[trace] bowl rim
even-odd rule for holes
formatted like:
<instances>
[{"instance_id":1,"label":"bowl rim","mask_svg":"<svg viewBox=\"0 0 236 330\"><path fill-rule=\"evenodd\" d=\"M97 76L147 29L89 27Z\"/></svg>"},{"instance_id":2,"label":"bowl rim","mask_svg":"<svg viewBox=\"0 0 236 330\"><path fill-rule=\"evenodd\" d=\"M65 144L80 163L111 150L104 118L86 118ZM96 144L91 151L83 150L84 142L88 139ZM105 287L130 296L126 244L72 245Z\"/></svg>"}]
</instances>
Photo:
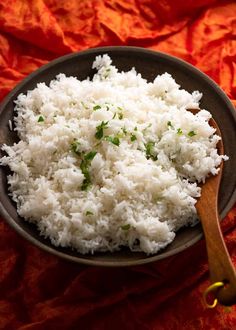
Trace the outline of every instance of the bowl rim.
<instances>
[{"instance_id":1,"label":"bowl rim","mask_svg":"<svg viewBox=\"0 0 236 330\"><path fill-rule=\"evenodd\" d=\"M217 85L213 79L191 64L177 57L167 53L141 47L127 46L105 46L103 47L95 47L61 56L43 65L28 75L15 86L5 97L0 104L0 113L2 112L13 96L17 94L22 87L39 74L56 65L65 62L78 56L96 53L101 53L120 51L124 53L132 51L135 53L152 55L162 59L166 59L191 71L207 81L208 83L224 101L227 105L234 120L236 123L236 112L232 103L224 91ZM82 258L79 256L75 256L56 250L57 247L51 247L38 240L22 229L20 225L17 224L4 207L0 198L0 213L5 221L20 235L41 249L49 253L70 261L88 265L109 267L132 266L140 265L160 260L175 255L196 244L203 236L203 231L186 243L169 251L167 251L161 254L156 254L143 259L123 261L124 260L115 261L111 261L87 259ZM228 202L224 210L220 215L221 219L225 217L235 204L236 200L236 188Z\"/></svg>"}]
</instances>

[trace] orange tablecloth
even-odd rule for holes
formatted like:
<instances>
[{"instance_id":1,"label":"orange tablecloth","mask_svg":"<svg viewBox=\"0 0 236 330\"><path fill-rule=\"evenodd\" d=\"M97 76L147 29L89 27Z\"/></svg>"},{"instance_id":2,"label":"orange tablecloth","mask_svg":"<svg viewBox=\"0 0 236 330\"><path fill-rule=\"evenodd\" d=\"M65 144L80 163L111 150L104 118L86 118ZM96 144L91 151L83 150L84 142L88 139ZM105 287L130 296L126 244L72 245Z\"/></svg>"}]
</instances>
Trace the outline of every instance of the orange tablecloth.
<instances>
[{"instance_id":1,"label":"orange tablecloth","mask_svg":"<svg viewBox=\"0 0 236 330\"><path fill-rule=\"evenodd\" d=\"M219 306L212 310L205 308L202 299L202 293L209 284L208 277L208 270L204 240L184 252L162 261L143 266L127 268L109 269L74 264L63 261L40 250L21 238L1 220L0 225L0 329L16 330L101 329L161 329L165 330L216 329L236 329L236 307L226 308ZM45 0L0 0L0 95L1 99L20 81L31 72L49 61L64 54L97 46L112 45L132 45L145 47L166 52L179 57L195 65L206 73L220 85L236 105L236 1L194 0L71 0L67 1ZM234 208L222 223L225 239L235 266L236 264L236 208Z\"/></svg>"}]
</instances>

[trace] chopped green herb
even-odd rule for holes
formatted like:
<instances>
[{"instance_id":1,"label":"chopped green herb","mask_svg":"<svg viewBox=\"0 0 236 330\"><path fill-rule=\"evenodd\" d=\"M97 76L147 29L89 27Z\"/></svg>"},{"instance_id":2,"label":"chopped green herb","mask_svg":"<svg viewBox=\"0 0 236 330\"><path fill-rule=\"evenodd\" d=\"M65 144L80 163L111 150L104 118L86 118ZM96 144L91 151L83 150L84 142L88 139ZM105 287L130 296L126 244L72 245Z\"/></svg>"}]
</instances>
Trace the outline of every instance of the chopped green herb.
<instances>
[{"instance_id":1,"label":"chopped green herb","mask_svg":"<svg viewBox=\"0 0 236 330\"><path fill-rule=\"evenodd\" d=\"M94 112L95 111L102 108L101 107L100 105L97 105L93 107Z\"/></svg>"},{"instance_id":2,"label":"chopped green herb","mask_svg":"<svg viewBox=\"0 0 236 330\"><path fill-rule=\"evenodd\" d=\"M89 109L88 106L87 107L83 101L81 101L82 106L86 109Z\"/></svg>"},{"instance_id":3,"label":"chopped green herb","mask_svg":"<svg viewBox=\"0 0 236 330\"><path fill-rule=\"evenodd\" d=\"M134 131L137 131L137 125L134 129Z\"/></svg>"},{"instance_id":4,"label":"chopped green herb","mask_svg":"<svg viewBox=\"0 0 236 330\"><path fill-rule=\"evenodd\" d=\"M120 144L120 140L118 136L113 136L115 137L110 136L106 136L105 139L110 142L117 146L121 145Z\"/></svg>"},{"instance_id":5,"label":"chopped green herb","mask_svg":"<svg viewBox=\"0 0 236 330\"><path fill-rule=\"evenodd\" d=\"M104 131L103 133L104 129L108 128L108 121L106 122L102 121L101 124L96 127L97 132L96 130L95 136L97 139L101 139L103 137Z\"/></svg>"},{"instance_id":6,"label":"chopped green herb","mask_svg":"<svg viewBox=\"0 0 236 330\"><path fill-rule=\"evenodd\" d=\"M113 119L116 117L117 113L115 112L112 118Z\"/></svg>"},{"instance_id":7,"label":"chopped green herb","mask_svg":"<svg viewBox=\"0 0 236 330\"><path fill-rule=\"evenodd\" d=\"M137 137L133 134L132 133L130 139L133 143L133 141L137 140Z\"/></svg>"},{"instance_id":8,"label":"chopped green herb","mask_svg":"<svg viewBox=\"0 0 236 330\"><path fill-rule=\"evenodd\" d=\"M149 141L149 142L145 144L146 150L146 154L150 156L150 155L155 144L155 142L151 141Z\"/></svg>"},{"instance_id":9,"label":"chopped green herb","mask_svg":"<svg viewBox=\"0 0 236 330\"><path fill-rule=\"evenodd\" d=\"M120 121L121 120L123 119L123 114L122 113L118 113L118 117Z\"/></svg>"},{"instance_id":10,"label":"chopped green herb","mask_svg":"<svg viewBox=\"0 0 236 330\"><path fill-rule=\"evenodd\" d=\"M93 215L93 212L89 211L86 211L86 215L85 213L86 216Z\"/></svg>"},{"instance_id":11,"label":"chopped green herb","mask_svg":"<svg viewBox=\"0 0 236 330\"><path fill-rule=\"evenodd\" d=\"M91 183L91 178L89 172L89 167L91 164L92 159L94 158L97 152L93 151L92 151L88 153L87 153L82 160L80 166L80 168L84 176L84 179L81 188L81 190L87 190Z\"/></svg>"},{"instance_id":12,"label":"chopped green herb","mask_svg":"<svg viewBox=\"0 0 236 330\"><path fill-rule=\"evenodd\" d=\"M123 127L122 130L125 135L127 135L127 131L125 127Z\"/></svg>"},{"instance_id":13,"label":"chopped green herb","mask_svg":"<svg viewBox=\"0 0 236 330\"><path fill-rule=\"evenodd\" d=\"M91 183L91 180L90 175L88 170L88 166L86 162L87 161L82 160L81 165L80 163L80 168L84 176L84 178L81 188L81 190L87 190L87 189Z\"/></svg>"},{"instance_id":14,"label":"chopped green herb","mask_svg":"<svg viewBox=\"0 0 236 330\"><path fill-rule=\"evenodd\" d=\"M97 153L96 151L92 151L88 153L84 156L84 160L88 161L86 162L91 162Z\"/></svg>"},{"instance_id":15,"label":"chopped green herb","mask_svg":"<svg viewBox=\"0 0 236 330\"><path fill-rule=\"evenodd\" d=\"M174 128L170 120L169 122L168 120L167 125L169 127Z\"/></svg>"},{"instance_id":16,"label":"chopped green herb","mask_svg":"<svg viewBox=\"0 0 236 330\"><path fill-rule=\"evenodd\" d=\"M68 104L71 106L75 106L76 104L76 102L74 101L72 101Z\"/></svg>"},{"instance_id":17,"label":"chopped green herb","mask_svg":"<svg viewBox=\"0 0 236 330\"><path fill-rule=\"evenodd\" d=\"M193 131L190 131L188 134L189 137L192 137L196 135L197 134Z\"/></svg>"},{"instance_id":18,"label":"chopped green herb","mask_svg":"<svg viewBox=\"0 0 236 330\"><path fill-rule=\"evenodd\" d=\"M155 155L153 148L155 144L155 142L151 141L149 141L149 142L145 144L146 152L146 158L148 159L152 158L151 159L155 161L157 160L157 155Z\"/></svg>"},{"instance_id":19,"label":"chopped green herb","mask_svg":"<svg viewBox=\"0 0 236 330\"><path fill-rule=\"evenodd\" d=\"M177 130L177 134L180 135L184 134L183 133L181 128L178 128Z\"/></svg>"},{"instance_id":20,"label":"chopped green herb","mask_svg":"<svg viewBox=\"0 0 236 330\"><path fill-rule=\"evenodd\" d=\"M118 106L117 109L121 111L123 111L123 109L122 108Z\"/></svg>"},{"instance_id":21,"label":"chopped green herb","mask_svg":"<svg viewBox=\"0 0 236 330\"><path fill-rule=\"evenodd\" d=\"M71 143L71 150L75 153L79 155L80 155L79 146L80 146L80 142L77 140L73 140L75 141Z\"/></svg>"},{"instance_id":22,"label":"chopped green herb","mask_svg":"<svg viewBox=\"0 0 236 330\"><path fill-rule=\"evenodd\" d=\"M119 132L115 135L119 138L123 138L124 137L124 133L121 131Z\"/></svg>"},{"instance_id":23,"label":"chopped green herb","mask_svg":"<svg viewBox=\"0 0 236 330\"><path fill-rule=\"evenodd\" d=\"M131 227L131 225L130 224L126 224L122 226L121 225L121 229L127 231L125 230L129 230Z\"/></svg>"},{"instance_id":24,"label":"chopped green herb","mask_svg":"<svg viewBox=\"0 0 236 330\"><path fill-rule=\"evenodd\" d=\"M107 67L106 72L104 76L104 78L107 78L109 76L109 72L112 70L109 68L108 69Z\"/></svg>"},{"instance_id":25,"label":"chopped green herb","mask_svg":"<svg viewBox=\"0 0 236 330\"><path fill-rule=\"evenodd\" d=\"M41 114L38 119L38 122L44 122L45 119L44 118Z\"/></svg>"}]
</instances>

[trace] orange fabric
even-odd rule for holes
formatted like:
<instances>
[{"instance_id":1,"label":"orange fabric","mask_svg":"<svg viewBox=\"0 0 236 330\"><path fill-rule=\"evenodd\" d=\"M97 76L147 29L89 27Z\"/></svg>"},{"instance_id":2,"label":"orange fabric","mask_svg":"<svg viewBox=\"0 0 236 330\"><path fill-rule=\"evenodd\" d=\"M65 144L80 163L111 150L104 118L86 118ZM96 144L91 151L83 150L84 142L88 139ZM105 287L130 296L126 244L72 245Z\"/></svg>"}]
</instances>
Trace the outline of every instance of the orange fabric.
<instances>
[{"instance_id":1,"label":"orange fabric","mask_svg":"<svg viewBox=\"0 0 236 330\"><path fill-rule=\"evenodd\" d=\"M202 303L202 293L209 284L207 262L204 241L171 258L143 266L129 268L107 269L74 264L63 261L40 250L21 238L1 220L0 225L0 329L8 330L87 329L161 329L165 330L218 329L236 329L236 307L224 308L220 306L213 310L208 310ZM91 47L110 45L136 45L166 52L179 57L195 65L215 80L225 91L236 105L236 1L197 0L79 0L60 1L52 0L0 0L0 95L1 99L23 78L38 67L61 55ZM236 206L222 222L225 239L234 264L236 265Z\"/></svg>"}]
</instances>

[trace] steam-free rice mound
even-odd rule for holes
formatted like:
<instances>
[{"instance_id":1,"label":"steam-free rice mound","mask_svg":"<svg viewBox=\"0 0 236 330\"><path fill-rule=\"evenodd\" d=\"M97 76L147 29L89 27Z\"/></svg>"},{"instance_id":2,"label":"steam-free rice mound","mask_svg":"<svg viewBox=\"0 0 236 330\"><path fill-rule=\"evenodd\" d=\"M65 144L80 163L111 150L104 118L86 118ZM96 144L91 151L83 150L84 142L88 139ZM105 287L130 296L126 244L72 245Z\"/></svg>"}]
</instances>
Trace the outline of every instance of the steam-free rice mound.
<instances>
[{"instance_id":1,"label":"steam-free rice mound","mask_svg":"<svg viewBox=\"0 0 236 330\"><path fill-rule=\"evenodd\" d=\"M69 246L83 253L92 253L96 251L115 251L126 245L133 251L143 251L149 254L155 253L174 240L176 230L184 226L193 225L197 222L195 203L201 192L197 184L204 181L209 174L217 174L220 161L228 157L217 155L216 144L220 138L214 134L214 129L207 123L211 115L207 110L200 110L195 116L186 109L198 108L202 94L197 91L190 93L180 87L168 73L157 76L153 82L147 82L134 68L128 72L119 72L112 64L108 55L97 56L92 67L98 70L92 79L80 80L60 74L48 86L44 83L39 83L35 89L19 95L16 101L14 125L21 141L11 146L3 145L2 149L7 153L0 161L1 165L8 165L13 173L8 178L10 194L16 203L19 215L29 222L35 223L43 236L49 237L53 245L65 247Z\"/></svg>"}]
</instances>

